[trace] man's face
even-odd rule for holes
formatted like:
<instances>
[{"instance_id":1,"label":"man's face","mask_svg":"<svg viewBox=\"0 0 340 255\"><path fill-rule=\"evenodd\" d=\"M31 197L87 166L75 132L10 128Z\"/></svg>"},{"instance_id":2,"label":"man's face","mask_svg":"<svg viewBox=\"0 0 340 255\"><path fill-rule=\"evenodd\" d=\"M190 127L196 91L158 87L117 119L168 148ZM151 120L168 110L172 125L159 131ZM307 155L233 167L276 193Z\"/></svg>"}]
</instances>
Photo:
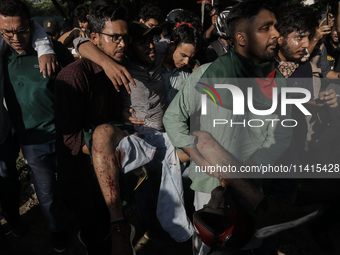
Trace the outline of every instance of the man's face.
<instances>
[{"instance_id":1,"label":"man's face","mask_svg":"<svg viewBox=\"0 0 340 255\"><path fill-rule=\"evenodd\" d=\"M31 26L31 22L27 19L23 18L19 16L12 16L14 17L0 15L0 32L6 43L13 49L20 54L27 50L30 44L30 39L31 31L30 33Z\"/></svg>"},{"instance_id":2,"label":"man's face","mask_svg":"<svg viewBox=\"0 0 340 255\"><path fill-rule=\"evenodd\" d=\"M86 30L88 27L88 21L84 22L83 22L78 19L78 23L80 28L84 31L86 31Z\"/></svg>"},{"instance_id":3,"label":"man's face","mask_svg":"<svg viewBox=\"0 0 340 255\"><path fill-rule=\"evenodd\" d=\"M123 38L126 38L128 35L128 27L126 22L122 20L117 20L115 21L106 21L105 26L101 33L96 33L96 38L94 39L92 38L93 41L102 51L115 60L119 62L122 62L125 56L127 43ZM121 39L116 42L115 41L117 37ZM113 37L109 35L115 36Z\"/></svg>"},{"instance_id":4,"label":"man's face","mask_svg":"<svg viewBox=\"0 0 340 255\"><path fill-rule=\"evenodd\" d=\"M285 61L300 62L303 57L308 53L309 41L309 32L303 32L295 31L291 33L285 38L281 37L280 36L279 43L280 44L279 51L279 56L281 60Z\"/></svg>"},{"instance_id":5,"label":"man's face","mask_svg":"<svg viewBox=\"0 0 340 255\"><path fill-rule=\"evenodd\" d=\"M180 43L176 48L173 54L173 58L174 64L176 67L177 68L182 68L187 65L192 57L194 57L195 53L195 49L194 45L185 43Z\"/></svg>"},{"instance_id":6,"label":"man's face","mask_svg":"<svg viewBox=\"0 0 340 255\"><path fill-rule=\"evenodd\" d=\"M159 25L159 23L156 19L152 18L148 19L147 21L144 21L143 19L139 19L141 20L139 21L143 23L150 28L154 27Z\"/></svg>"},{"instance_id":7,"label":"man's face","mask_svg":"<svg viewBox=\"0 0 340 255\"><path fill-rule=\"evenodd\" d=\"M251 60L256 64L262 63L268 61L272 61L277 53L277 41L279 34L276 29L277 21L274 14L267 10L261 10L256 16L252 17L248 23L249 24L246 30L246 37L247 39L244 48L244 52L245 56Z\"/></svg>"},{"instance_id":8,"label":"man's face","mask_svg":"<svg viewBox=\"0 0 340 255\"><path fill-rule=\"evenodd\" d=\"M331 31L331 39L333 43L334 44L338 44L339 42L339 40L336 28L337 27L333 27Z\"/></svg>"},{"instance_id":9,"label":"man's face","mask_svg":"<svg viewBox=\"0 0 340 255\"><path fill-rule=\"evenodd\" d=\"M134 57L136 61L143 65L148 65L154 62L155 60L155 53L153 39L153 35L149 35L147 36L139 39L135 39L132 43L132 48Z\"/></svg>"}]
</instances>

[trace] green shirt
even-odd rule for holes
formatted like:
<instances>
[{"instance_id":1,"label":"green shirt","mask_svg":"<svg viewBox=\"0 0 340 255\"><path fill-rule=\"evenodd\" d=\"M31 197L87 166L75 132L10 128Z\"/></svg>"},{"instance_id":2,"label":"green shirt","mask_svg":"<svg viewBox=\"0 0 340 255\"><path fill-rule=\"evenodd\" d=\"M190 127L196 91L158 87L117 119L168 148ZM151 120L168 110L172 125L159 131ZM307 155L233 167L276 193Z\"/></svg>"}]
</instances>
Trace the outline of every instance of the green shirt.
<instances>
[{"instance_id":1,"label":"green shirt","mask_svg":"<svg viewBox=\"0 0 340 255\"><path fill-rule=\"evenodd\" d=\"M210 133L225 149L233 155L241 162L244 162L251 157L258 165L263 164L273 164L283 153L289 145L291 136L291 129L282 127L277 120L273 125L265 119L277 119L290 118L290 113L286 116L281 116L279 110L269 115L262 116L256 115L246 110L244 115L234 115L230 105L229 94L226 89L216 89L222 100L223 107L211 100L207 100L207 115L200 116L199 123L200 123L199 130L206 131ZM196 86L199 81L211 85L220 83L224 84L228 83L229 78L267 77L275 69L273 65L261 65L255 66L246 59L233 50L224 55L211 64L207 64L200 67L189 77L166 111L163 119L167 134L175 147L184 148L190 148L194 147L196 137L191 135L187 122L188 118L191 117L191 130L193 130L195 121L192 117L193 112L200 112L201 106L201 93ZM210 193L212 189L219 185L218 179L214 178L203 172L199 172L195 171L195 165L193 161L190 165L189 177L192 179L191 189L206 193ZM260 90L254 84L254 107L259 110L261 106L266 109L265 105L269 104L270 99L266 98ZM264 124L262 127L252 127L240 125L235 125L231 127L230 121L241 123L251 119L263 120ZM213 119L226 119L230 124L213 126ZM248 80L238 80L238 82L233 83L243 90ZM284 79L278 71L276 77ZM278 83L278 88L285 85Z\"/></svg>"},{"instance_id":2,"label":"green shirt","mask_svg":"<svg viewBox=\"0 0 340 255\"><path fill-rule=\"evenodd\" d=\"M37 54L33 49L28 50L20 55L12 49L8 49L6 57L8 70L8 74L5 81L5 96L10 116L20 143L26 145L43 143L55 138L54 113L54 83L55 77L49 78L44 78L40 72ZM65 56L69 50L58 48L54 48L58 56Z\"/></svg>"}]
</instances>

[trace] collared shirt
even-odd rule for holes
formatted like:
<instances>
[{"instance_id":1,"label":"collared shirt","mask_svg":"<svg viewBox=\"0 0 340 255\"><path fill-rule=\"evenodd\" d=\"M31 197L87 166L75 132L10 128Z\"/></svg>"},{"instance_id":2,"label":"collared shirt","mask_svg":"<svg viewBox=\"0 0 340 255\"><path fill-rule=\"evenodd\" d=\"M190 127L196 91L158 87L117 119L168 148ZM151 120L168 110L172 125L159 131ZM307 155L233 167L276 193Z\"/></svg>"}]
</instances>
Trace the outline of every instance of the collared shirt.
<instances>
[{"instance_id":1,"label":"collared shirt","mask_svg":"<svg viewBox=\"0 0 340 255\"><path fill-rule=\"evenodd\" d=\"M54 139L55 135L54 118L54 102L53 87L54 79L48 78L44 78L40 72L38 58L36 52L32 49L20 54L13 50L9 49L6 56L8 63L8 77L5 77L5 96L10 116L20 143L25 145L42 143Z\"/></svg>"},{"instance_id":2,"label":"collared shirt","mask_svg":"<svg viewBox=\"0 0 340 255\"><path fill-rule=\"evenodd\" d=\"M166 98L167 104L168 106L181 88L190 74L190 73L186 71L182 68L176 68L172 71L164 65L163 64L162 75L163 79L165 88Z\"/></svg>"},{"instance_id":3,"label":"collared shirt","mask_svg":"<svg viewBox=\"0 0 340 255\"><path fill-rule=\"evenodd\" d=\"M144 119L146 123L145 125L135 125L135 130L138 131L153 129L160 131L164 131L162 119L163 117L166 105L165 89L162 77L162 66L165 56L168 44L168 41L160 41L156 47L156 58L154 63L150 67L146 68L138 65L132 62L127 63L126 67L136 83L136 87L130 86L131 94L125 97L124 102L124 107L132 107L136 113L134 117Z\"/></svg>"},{"instance_id":4,"label":"collared shirt","mask_svg":"<svg viewBox=\"0 0 340 255\"><path fill-rule=\"evenodd\" d=\"M136 113L134 117L145 120L145 125L135 125L135 131L141 131L149 129L154 129L159 131L163 131L164 129L162 121L166 105L164 85L161 74L161 63L156 63L151 67L147 69L137 65L131 63L127 67L127 69L133 78L137 86L135 87L130 86L131 90L130 99L126 98L124 105L127 107L132 107Z\"/></svg>"},{"instance_id":5,"label":"collared shirt","mask_svg":"<svg viewBox=\"0 0 340 255\"><path fill-rule=\"evenodd\" d=\"M283 153L290 143L291 133L291 129L283 127L276 123L266 123L266 119L284 119L278 110L271 114L259 116L247 111L242 115L235 115L232 110L224 106L216 104L211 100L207 100L207 115L200 115L200 130L209 132L219 143L223 147L241 162L244 162L250 158L254 160L256 164L273 164ZM167 109L163 119L167 134L174 146L181 148L194 148L196 137L191 134L187 122L188 118L201 109L201 93L195 89L197 82L205 75L214 78L227 79L231 77L247 78L258 77L260 78L267 77L269 73L273 71L272 65L260 65L256 66L232 49L226 54L220 57L213 63L203 65L196 69L189 77L184 85ZM210 193L212 189L219 185L219 180L210 176L204 172L196 171L194 161L190 165L189 176L192 180L191 188L196 191ZM232 125L229 123L245 123L252 119L257 119L267 124L259 127L252 127L244 125ZM260 92L260 87L254 87L254 91L258 90L256 101L259 103L272 101ZM224 119L229 122L225 125L218 125L214 127L212 124L215 119ZM223 103L227 103L223 94L223 89L217 90L221 98ZM276 77L282 78L280 73L276 71ZM290 110L288 110L286 118L290 118ZM206 82L203 78L202 82Z\"/></svg>"},{"instance_id":6,"label":"collared shirt","mask_svg":"<svg viewBox=\"0 0 340 255\"><path fill-rule=\"evenodd\" d=\"M61 139L63 143L68 149L70 155L77 155L81 152L83 145L85 145L83 130L86 128L95 127L99 125L113 121L120 121L122 109L121 104L121 95L117 92L101 67L88 59L82 58L69 65L58 74L55 84L55 92L56 100L55 104L56 112L56 118L55 120L57 132L57 139Z\"/></svg>"},{"instance_id":7,"label":"collared shirt","mask_svg":"<svg viewBox=\"0 0 340 255\"><path fill-rule=\"evenodd\" d=\"M6 45L1 35L0 37L0 145L4 142L10 130L10 126L8 114L7 110L4 105L4 86L3 67L3 63L2 58L5 53L5 49ZM34 23L34 27L32 41L32 46L36 49L38 53L38 57L45 54L55 54L50 43L47 35L44 31L42 27L35 22Z\"/></svg>"}]
</instances>

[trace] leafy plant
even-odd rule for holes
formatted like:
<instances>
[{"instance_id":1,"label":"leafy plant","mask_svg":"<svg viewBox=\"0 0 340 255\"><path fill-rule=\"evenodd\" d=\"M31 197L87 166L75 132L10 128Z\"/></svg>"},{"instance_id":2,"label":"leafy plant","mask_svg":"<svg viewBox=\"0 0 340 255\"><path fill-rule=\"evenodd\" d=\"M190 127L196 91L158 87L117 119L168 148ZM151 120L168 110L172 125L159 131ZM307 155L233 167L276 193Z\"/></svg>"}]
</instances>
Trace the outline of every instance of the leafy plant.
<instances>
[{"instance_id":1,"label":"leafy plant","mask_svg":"<svg viewBox=\"0 0 340 255\"><path fill-rule=\"evenodd\" d=\"M19 173L19 180L21 181L25 179L27 179L27 178L29 174L29 170L25 161L24 158L20 157L18 157L16 161L16 166L17 170Z\"/></svg>"}]
</instances>

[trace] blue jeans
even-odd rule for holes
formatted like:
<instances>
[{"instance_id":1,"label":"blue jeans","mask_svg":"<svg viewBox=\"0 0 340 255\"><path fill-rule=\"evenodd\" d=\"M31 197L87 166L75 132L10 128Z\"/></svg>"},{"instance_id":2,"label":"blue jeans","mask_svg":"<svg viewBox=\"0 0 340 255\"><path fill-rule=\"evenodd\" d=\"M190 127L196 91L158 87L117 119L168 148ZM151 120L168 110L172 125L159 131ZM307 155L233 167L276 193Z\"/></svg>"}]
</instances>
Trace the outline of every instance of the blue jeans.
<instances>
[{"instance_id":1,"label":"blue jeans","mask_svg":"<svg viewBox=\"0 0 340 255\"><path fill-rule=\"evenodd\" d=\"M168 232L173 239L178 242L183 242L188 240L192 236L194 231L193 226L186 214L184 204L183 193L182 176L180 164L175 148L171 143L166 133L153 130L151 131L145 131L138 133L145 136L144 140L151 145L157 148L153 159L149 164L150 169L156 171L162 170L162 175L156 210L157 217L164 230Z\"/></svg>"},{"instance_id":2,"label":"blue jeans","mask_svg":"<svg viewBox=\"0 0 340 255\"><path fill-rule=\"evenodd\" d=\"M2 208L2 213L5 218L8 222L16 222L19 218L19 205L20 187L20 183L18 179L18 173L16 167L16 155L13 138L9 135L4 143L0 145L0 204Z\"/></svg>"},{"instance_id":3,"label":"blue jeans","mask_svg":"<svg viewBox=\"0 0 340 255\"><path fill-rule=\"evenodd\" d=\"M55 173L56 169L55 140L52 140L41 144L27 145L21 145L21 147L24 157L27 161L28 166L30 170L31 178L33 184L39 201L40 206L44 214L48 221L48 226L50 231L54 232L62 230L63 227L61 226L60 215L61 210L60 205L60 201L57 194L56 179Z\"/></svg>"}]
</instances>

